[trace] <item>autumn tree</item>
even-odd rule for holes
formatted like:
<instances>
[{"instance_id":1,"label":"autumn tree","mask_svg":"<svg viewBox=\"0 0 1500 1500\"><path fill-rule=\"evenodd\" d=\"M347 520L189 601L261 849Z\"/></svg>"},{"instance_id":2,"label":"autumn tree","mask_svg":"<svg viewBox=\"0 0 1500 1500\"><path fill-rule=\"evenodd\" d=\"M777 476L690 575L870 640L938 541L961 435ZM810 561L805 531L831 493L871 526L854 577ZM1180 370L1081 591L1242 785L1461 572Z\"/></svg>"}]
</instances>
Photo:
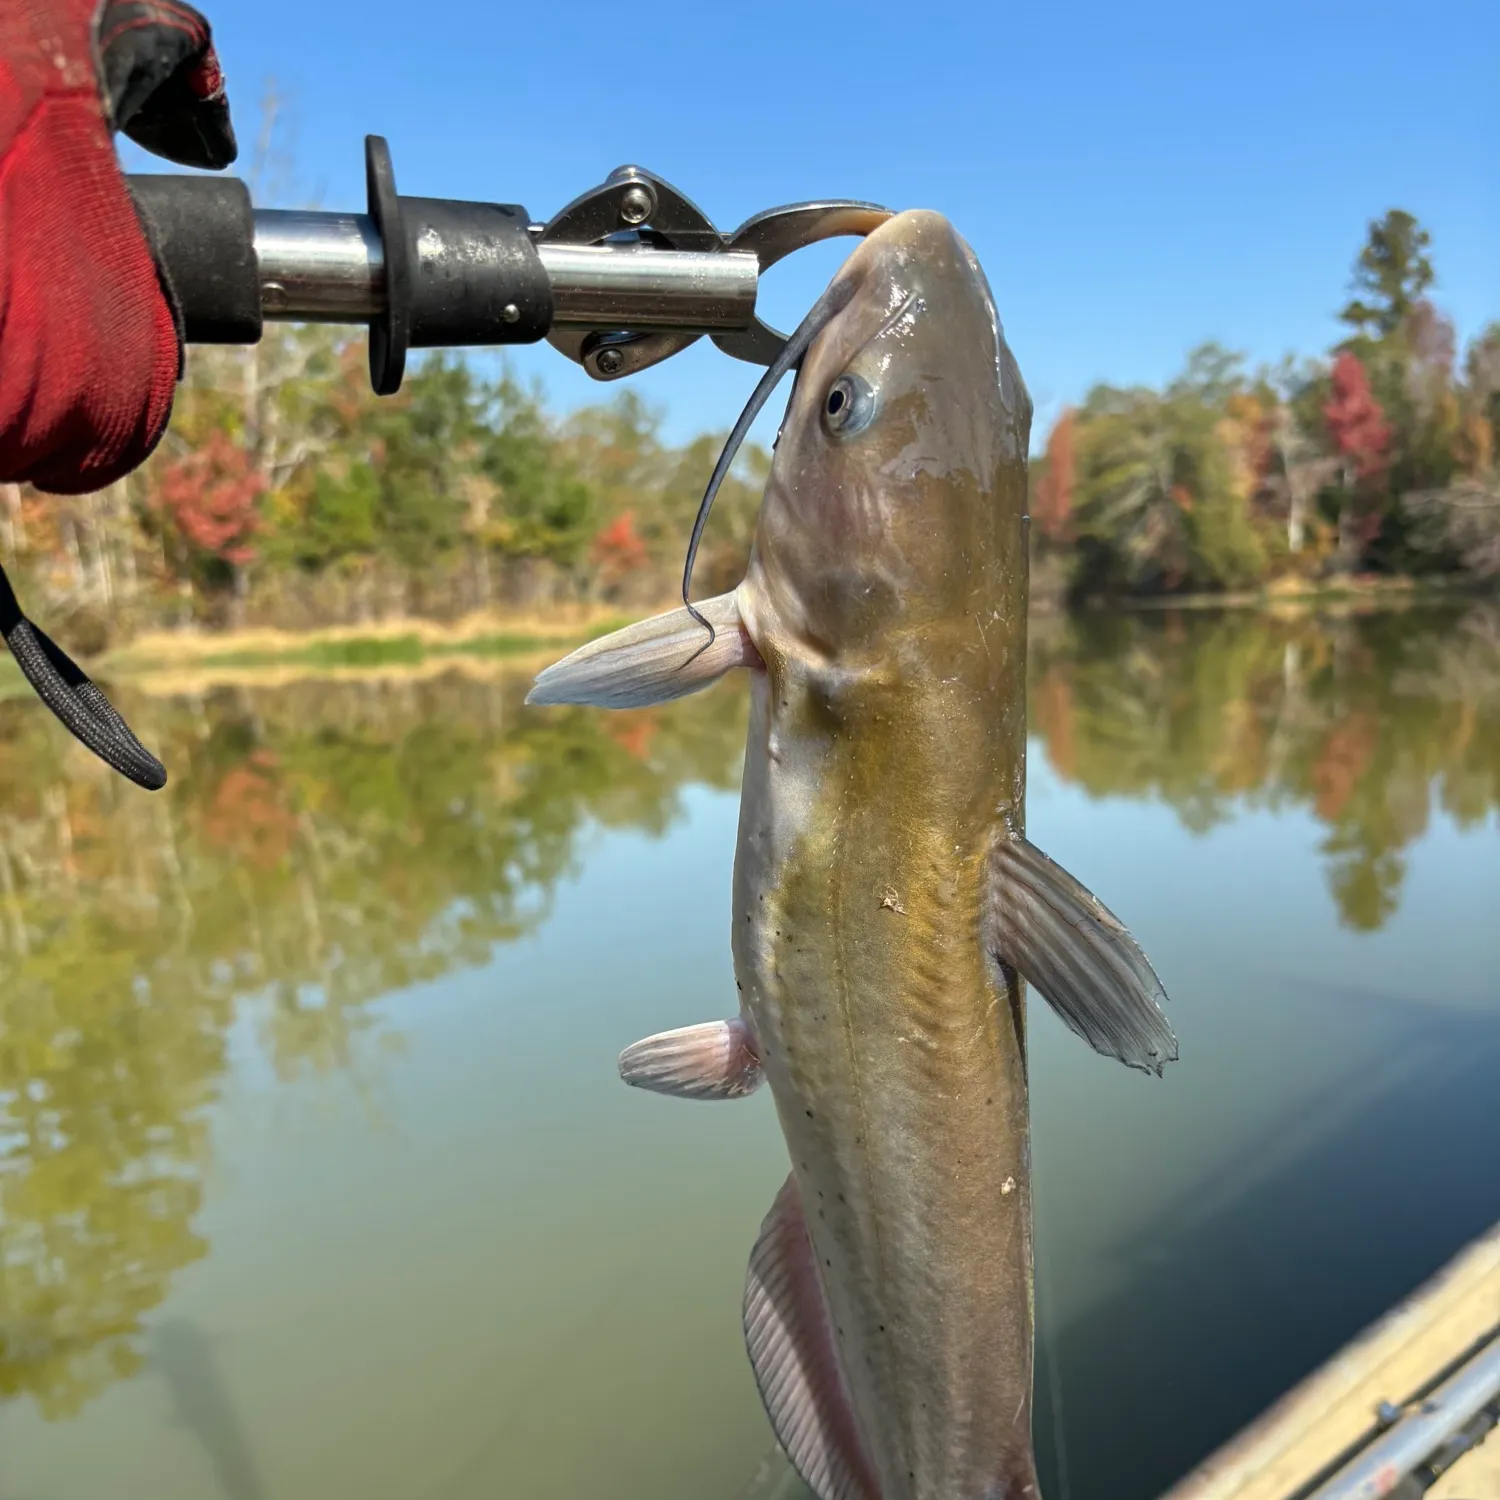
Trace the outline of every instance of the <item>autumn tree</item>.
<instances>
[{"instance_id":1,"label":"autumn tree","mask_svg":"<svg viewBox=\"0 0 1500 1500\"><path fill-rule=\"evenodd\" d=\"M1252 491L1258 483L1264 437L1256 423L1253 433L1233 412L1247 394L1239 356L1211 343L1193 351L1183 372L1163 393L1095 388L1077 415L1073 527L1078 540L1077 585L1081 590L1167 592L1184 588L1211 589L1243 586L1256 580L1266 568L1266 549L1252 510Z\"/></svg>"},{"instance_id":2,"label":"autumn tree","mask_svg":"<svg viewBox=\"0 0 1500 1500\"><path fill-rule=\"evenodd\" d=\"M1346 566L1353 566L1378 529L1381 516L1377 505L1369 502L1371 484L1385 469L1391 433L1382 409L1372 392L1364 364L1347 349L1336 358L1331 374L1331 393L1322 410L1330 440L1345 462L1344 499L1339 522L1339 551Z\"/></svg>"},{"instance_id":3,"label":"autumn tree","mask_svg":"<svg viewBox=\"0 0 1500 1500\"><path fill-rule=\"evenodd\" d=\"M1078 540L1075 584L1081 592L1165 591L1180 587L1188 572L1189 554L1185 502L1190 499L1177 483L1177 451L1167 404L1155 392L1098 387L1090 393L1079 415L1076 500L1073 510L1074 531Z\"/></svg>"},{"instance_id":4,"label":"autumn tree","mask_svg":"<svg viewBox=\"0 0 1500 1500\"><path fill-rule=\"evenodd\" d=\"M1293 556L1301 554L1308 541L1310 528L1316 513L1316 501L1319 491L1334 478L1340 466L1339 458L1327 454L1315 436L1303 426L1291 404L1284 402L1277 405L1273 420L1272 441L1275 460L1273 483L1283 496L1287 514L1287 551Z\"/></svg>"},{"instance_id":5,"label":"autumn tree","mask_svg":"<svg viewBox=\"0 0 1500 1500\"><path fill-rule=\"evenodd\" d=\"M1364 480L1375 477L1384 469L1390 432L1380 405L1373 396L1363 364L1354 354L1345 351L1336 358L1331 374L1332 394L1324 407L1324 417L1334 446L1348 460L1353 477Z\"/></svg>"},{"instance_id":6,"label":"autumn tree","mask_svg":"<svg viewBox=\"0 0 1500 1500\"><path fill-rule=\"evenodd\" d=\"M252 541L261 524L257 504L267 485L246 449L223 432L214 432L200 448L166 465L160 474L157 492L160 504L170 516L178 534L211 571L222 570L229 574L237 608L243 601L246 584L246 568L254 556Z\"/></svg>"},{"instance_id":7,"label":"autumn tree","mask_svg":"<svg viewBox=\"0 0 1500 1500\"><path fill-rule=\"evenodd\" d=\"M598 571L601 581L606 587L615 586L631 575L640 572L648 565L649 560L646 548L635 528L635 515L633 511L625 511L595 535L590 548L590 560Z\"/></svg>"},{"instance_id":8,"label":"autumn tree","mask_svg":"<svg viewBox=\"0 0 1500 1500\"><path fill-rule=\"evenodd\" d=\"M1031 509L1032 517L1042 535L1052 542L1060 542L1068 534L1076 475L1076 412L1068 407L1063 412L1049 434L1044 470L1037 483Z\"/></svg>"},{"instance_id":9,"label":"autumn tree","mask_svg":"<svg viewBox=\"0 0 1500 1500\"><path fill-rule=\"evenodd\" d=\"M1467 353L1459 443L1460 461L1466 472L1477 475L1487 472L1500 458L1500 321L1488 325L1472 342Z\"/></svg>"}]
</instances>

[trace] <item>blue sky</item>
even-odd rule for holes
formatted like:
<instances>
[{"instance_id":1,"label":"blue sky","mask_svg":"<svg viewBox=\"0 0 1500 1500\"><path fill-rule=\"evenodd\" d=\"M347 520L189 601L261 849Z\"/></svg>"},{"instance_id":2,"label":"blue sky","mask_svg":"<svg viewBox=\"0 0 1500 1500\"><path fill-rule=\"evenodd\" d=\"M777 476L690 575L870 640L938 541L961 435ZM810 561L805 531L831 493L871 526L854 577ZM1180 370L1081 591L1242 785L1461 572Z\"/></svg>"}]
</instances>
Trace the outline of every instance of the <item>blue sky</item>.
<instances>
[{"instance_id":1,"label":"blue sky","mask_svg":"<svg viewBox=\"0 0 1500 1500\"><path fill-rule=\"evenodd\" d=\"M648 166L694 199L723 228L775 203L841 195L946 212L985 262L1009 337L1038 407L1038 444L1052 415L1096 381L1160 383L1193 344L1211 336L1260 360L1325 348L1368 220L1394 205L1412 210L1433 232L1439 299L1466 338L1500 310L1500 3L1485 0L1399 4L1337 0L1083 4L802 3L516 4L455 0L424 6L359 0L200 0L215 28L248 163L262 88L272 77L286 97L284 141L298 169L278 200L363 206L362 135L387 135L402 192L520 202L541 219L625 161ZM703 343L634 383L666 410L673 435L731 424L757 373ZM762 306L785 329L805 311L852 242L807 250L768 276ZM546 345L516 359L564 407L605 393Z\"/></svg>"}]
</instances>

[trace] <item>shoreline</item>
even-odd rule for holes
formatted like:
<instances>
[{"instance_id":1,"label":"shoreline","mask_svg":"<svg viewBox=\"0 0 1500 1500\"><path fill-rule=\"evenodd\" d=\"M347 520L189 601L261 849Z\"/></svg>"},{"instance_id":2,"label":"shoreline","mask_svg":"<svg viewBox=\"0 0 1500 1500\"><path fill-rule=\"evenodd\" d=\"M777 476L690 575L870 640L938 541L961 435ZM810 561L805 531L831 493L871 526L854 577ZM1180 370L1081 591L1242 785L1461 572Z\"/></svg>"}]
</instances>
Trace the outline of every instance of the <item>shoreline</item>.
<instances>
[{"instance_id":1,"label":"shoreline","mask_svg":"<svg viewBox=\"0 0 1500 1500\"><path fill-rule=\"evenodd\" d=\"M1137 595L1093 598L1072 607L1059 606L1063 613L1126 612L1157 612L1169 610L1253 609L1273 613L1332 613L1454 603L1500 597L1500 589L1477 581L1357 575L1313 581L1281 581L1246 590L1168 595Z\"/></svg>"},{"instance_id":2,"label":"shoreline","mask_svg":"<svg viewBox=\"0 0 1500 1500\"><path fill-rule=\"evenodd\" d=\"M600 608L569 606L548 614L477 613L446 623L418 617L291 631L275 627L254 627L231 631L148 631L88 662L88 670L114 676L133 676L156 671L192 667L245 667L267 665L300 665L331 668L382 665L411 665L442 656L516 657L577 644L629 623L635 616L616 607Z\"/></svg>"},{"instance_id":3,"label":"shoreline","mask_svg":"<svg viewBox=\"0 0 1500 1500\"><path fill-rule=\"evenodd\" d=\"M123 684L150 695L199 692L218 686L272 686L312 679L335 681L432 677L453 669L488 676L539 666L588 640L625 625L636 617L617 608L566 606L549 615L482 613L445 623L417 617L298 631L259 626L236 631L148 631L100 655L79 658L88 674L105 685ZM0 650L0 701L31 692L11 655Z\"/></svg>"},{"instance_id":4,"label":"shoreline","mask_svg":"<svg viewBox=\"0 0 1500 1500\"><path fill-rule=\"evenodd\" d=\"M361 680L377 677L427 678L455 669L487 676L538 665L602 634L675 605L669 601L634 609L569 605L548 613L476 613L447 624L419 617L292 631L270 626L234 631L148 631L96 657L81 658L89 674L106 682L126 682L148 693L196 691L219 685L272 685L304 679ZM1360 577L1300 586L1285 585L1228 593L1096 598L1071 606L1061 596L1033 595L1030 614L1036 621L1111 613L1246 611L1284 618L1324 615L1331 617L1500 598L1500 592L1469 584ZM0 700L27 690L15 662L0 652Z\"/></svg>"}]
</instances>

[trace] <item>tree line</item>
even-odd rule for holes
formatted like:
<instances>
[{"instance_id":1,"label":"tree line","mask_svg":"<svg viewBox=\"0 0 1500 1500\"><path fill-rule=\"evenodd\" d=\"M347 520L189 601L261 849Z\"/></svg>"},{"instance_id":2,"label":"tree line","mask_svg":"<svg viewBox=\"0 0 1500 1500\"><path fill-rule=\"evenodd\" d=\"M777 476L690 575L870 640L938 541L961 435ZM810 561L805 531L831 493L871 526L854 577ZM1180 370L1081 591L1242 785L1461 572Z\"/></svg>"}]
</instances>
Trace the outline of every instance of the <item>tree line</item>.
<instances>
[{"instance_id":1,"label":"tree line","mask_svg":"<svg viewBox=\"0 0 1500 1500\"><path fill-rule=\"evenodd\" d=\"M361 335L326 327L272 325L252 349L194 347L169 433L141 471L101 493L66 500L0 486L0 559L23 581L29 606L85 653L144 626L272 624L295 628L408 616L450 617L476 610L543 610L563 602L638 607L670 597L680 572L683 546L723 434L674 445L663 437L662 416L631 391L563 417L548 410L540 390L451 355L425 359L391 399L369 394ZM1453 326L1428 296L1435 279L1428 234L1411 215L1395 209L1370 226L1342 317L1349 334L1327 357L1248 372L1241 357L1208 343L1163 391L1102 385L1057 420L1031 470L1037 589L1084 596L1228 590L1357 571L1483 580L1500 576L1500 321L1478 334L1460 358ZM697 574L705 592L733 585L744 564L770 455L749 445L720 496Z\"/></svg>"},{"instance_id":2,"label":"tree line","mask_svg":"<svg viewBox=\"0 0 1500 1500\"><path fill-rule=\"evenodd\" d=\"M559 603L629 605L662 599L680 570L683 545L721 441L714 433L676 447L662 436L662 415L628 390L611 401L559 417L505 368L492 377L472 361L443 353L420 362L394 397L376 398L368 389L363 334L329 326L268 325L261 344L248 348L194 347L164 442L141 469L105 491L79 497L45 496L17 486L0 486L0 558L24 588L28 608L86 653L143 627L275 625L292 629L410 617L449 618L480 610L544 610ZM722 491L700 569L704 584L731 586L747 550L770 456L748 444Z\"/></svg>"},{"instance_id":3,"label":"tree line","mask_svg":"<svg viewBox=\"0 0 1500 1500\"><path fill-rule=\"evenodd\" d=\"M1435 282L1430 236L1410 213L1394 209L1372 224L1354 267L1352 297L1338 314L1348 333L1327 356L1248 371L1241 357L1212 343L1197 348L1164 391L1097 385L1078 408L1063 411L1032 470L1032 511L1040 563L1075 596L1238 590L1286 580L1303 583L1342 572L1492 581L1500 574L1500 322L1491 322L1460 356L1454 326L1428 295Z\"/></svg>"}]
</instances>

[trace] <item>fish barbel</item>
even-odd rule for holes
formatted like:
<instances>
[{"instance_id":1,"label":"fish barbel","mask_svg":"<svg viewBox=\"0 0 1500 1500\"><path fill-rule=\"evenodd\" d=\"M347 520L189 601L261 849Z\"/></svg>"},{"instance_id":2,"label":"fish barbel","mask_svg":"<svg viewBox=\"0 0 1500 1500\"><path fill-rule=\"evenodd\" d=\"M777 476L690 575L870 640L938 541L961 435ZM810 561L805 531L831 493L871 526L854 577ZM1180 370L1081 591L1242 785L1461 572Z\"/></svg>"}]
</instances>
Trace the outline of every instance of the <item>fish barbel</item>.
<instances>
[{"instance_id":1,"label":"fish barbel","mask_svg":"<svg viewBox=\"0 0 1500 1500\"><path fill-rule=\"evenodd\" d=\"M1027 553L1026 476L1031 406L977 259L940 214L913 210L888 219L849 256L819 306L776 446L746 578L734 592L699 605L714 638L683 608L589 644L539 675L528 701L624 707L663 701L748 667L752 697L731 905L739 1014L644 1039L621 1054L621 1074L633 1085L688 1097L729 1099L768 1081L792 1163L751 1255L744 1307L746 1345L771 1423L792 1464L820 1500L1018 1500L1039 1495L1031 1443L1033 1281L1024 984L1029 981L1095 1049L1156 1074L1177 1052L1153 969L1116 917L1024 837Z\"/></svg>"}]
</instances>

